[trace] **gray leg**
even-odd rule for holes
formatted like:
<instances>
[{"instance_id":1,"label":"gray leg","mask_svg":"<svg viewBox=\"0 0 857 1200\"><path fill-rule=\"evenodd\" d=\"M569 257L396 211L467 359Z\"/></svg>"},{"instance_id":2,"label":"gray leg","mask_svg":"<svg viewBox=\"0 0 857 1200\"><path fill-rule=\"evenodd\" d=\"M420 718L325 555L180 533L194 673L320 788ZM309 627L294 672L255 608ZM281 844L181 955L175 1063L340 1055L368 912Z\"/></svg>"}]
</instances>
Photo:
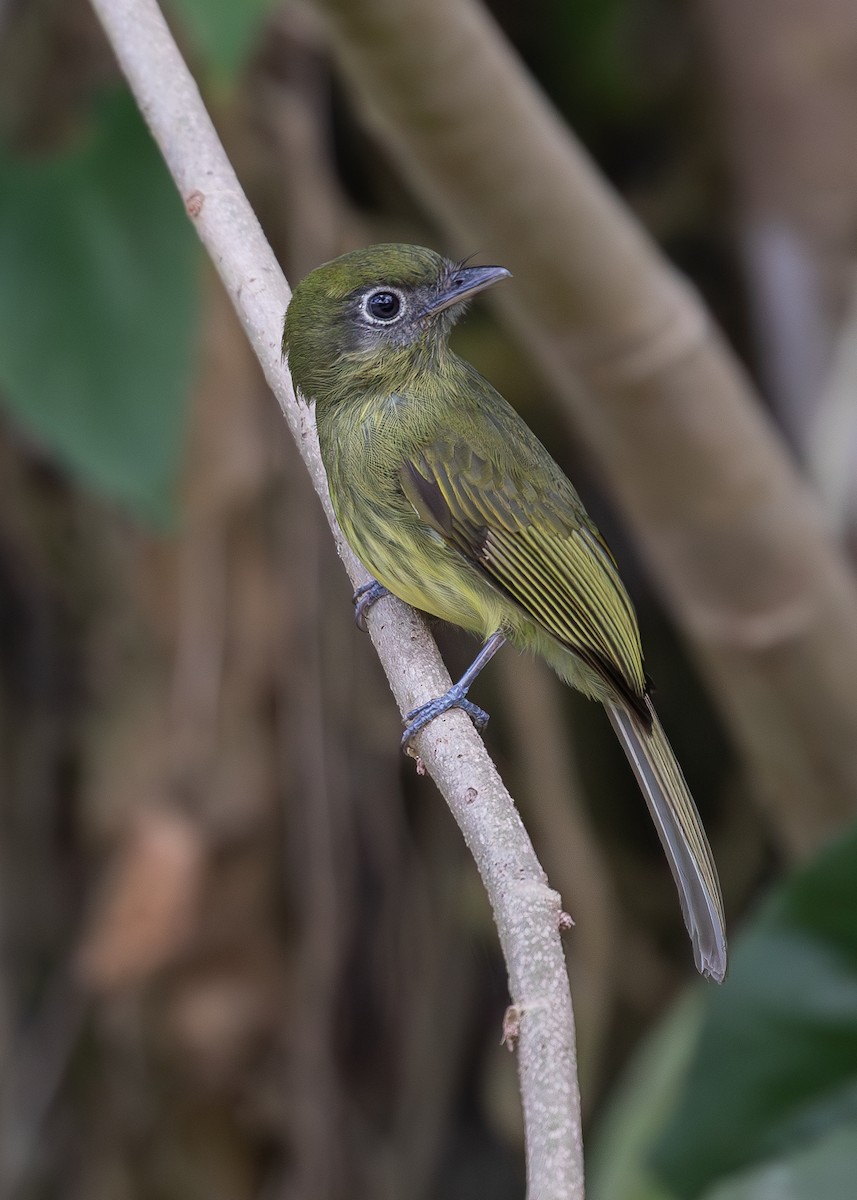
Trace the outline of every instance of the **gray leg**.
<instances>
[{"instance_id":1,"label":"gray leg","mask_svg":"<svg viewBox=\"0 0 857 1200\"><path fill-rule=\"evenodd\" d=\"M355 590L352 597L355 608L355 621L359 629L365 632L367 631L365 615L368 610L376 601L390 593L385 587L373 579Z\"/></svg>"},{"instance_id":2,"label":"gray leg","mask_svg":"<svg viewBox=\"0 0 857 1200\"><path fill-rule=\"evenodd\" d=\"M469 688L483 668L506 641L505 635L500 631L496 631L488 640L471 665L458 681L443 695L409 712L405 719L407 723L401 742L402 747L406 748L411 739L438 715L453 708L460 708L472 718L477 729L481 731L488 722L488 715L480 708L466 699Z\"/></svg>"}]
</instances>

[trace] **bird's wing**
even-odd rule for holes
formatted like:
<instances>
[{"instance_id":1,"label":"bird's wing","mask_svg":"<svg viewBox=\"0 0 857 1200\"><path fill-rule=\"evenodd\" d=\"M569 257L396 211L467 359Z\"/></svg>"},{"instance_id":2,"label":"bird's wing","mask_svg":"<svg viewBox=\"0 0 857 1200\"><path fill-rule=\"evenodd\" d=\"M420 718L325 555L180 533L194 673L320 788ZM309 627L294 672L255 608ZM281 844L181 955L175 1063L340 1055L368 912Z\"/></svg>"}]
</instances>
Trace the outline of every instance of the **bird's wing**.
<instances>
[{"instance_id":1,"label":"bird's wing","mask_svg":"<svg viewBox=\"0 0 857 1200\"><path fill-rule=\"evenodd\" d=\"M572 492L557 481L542 488L536 487L522 470L507 469L478 455L466 441L448 436L427 445L405 462L401 470L402 489L419 516L539 625L604 677L640 711L647 689L636 617L609 550Z\"/></svg>"}]
</instances>

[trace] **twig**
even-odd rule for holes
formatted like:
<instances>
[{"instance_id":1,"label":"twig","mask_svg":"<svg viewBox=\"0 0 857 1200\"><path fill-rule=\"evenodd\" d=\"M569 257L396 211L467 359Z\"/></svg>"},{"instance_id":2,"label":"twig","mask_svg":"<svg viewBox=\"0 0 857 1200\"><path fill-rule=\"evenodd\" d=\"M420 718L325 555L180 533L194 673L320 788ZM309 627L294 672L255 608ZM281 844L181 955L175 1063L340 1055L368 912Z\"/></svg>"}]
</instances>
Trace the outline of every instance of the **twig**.
<instances>
[{"instance_id":1,"label":"twig","mask_svg":"<svg viewBox=\"0 0 857 1200\"><path fill-rule=\"evenodd\" d=\"M509 750L516 769L512 778L538 852L580 928L568 955L574 981L579 1069L585 1116L597 1094L605 1042L613 1014L621 927L609 867L587 811L575 753L561 709L564 687L547 668L527 655L505 655L498 664L499 681L509 721Z\"/></svg>"},{"instance_id":2,"label":"twig","mask_svg":"<svg viewBox=\"0 0 857 1200\"><path fill-rule=\"evenodd\" d=\"M583 1195L583 1169L572 1008L559 933L560 898L549 888L513 804L468 717L453 711L432 723L418 741L421 760L440 788L468 843L489 894L509 972L511 999L521 1015L518 1051L528 1155L528 1189L533 1200L579 1200ZM366 574L344 542L332 516L311 413L296 398L280 357L280 332L290 290L237 181L190 76L154 0L92 0L199 233L218 270L297 443L325 509L340 555L354 584L365 581ZM396 601L386 600L369 612L369 630L402 712L446 690L451 682L422 618Z\"/></svg>"}]
</instances>

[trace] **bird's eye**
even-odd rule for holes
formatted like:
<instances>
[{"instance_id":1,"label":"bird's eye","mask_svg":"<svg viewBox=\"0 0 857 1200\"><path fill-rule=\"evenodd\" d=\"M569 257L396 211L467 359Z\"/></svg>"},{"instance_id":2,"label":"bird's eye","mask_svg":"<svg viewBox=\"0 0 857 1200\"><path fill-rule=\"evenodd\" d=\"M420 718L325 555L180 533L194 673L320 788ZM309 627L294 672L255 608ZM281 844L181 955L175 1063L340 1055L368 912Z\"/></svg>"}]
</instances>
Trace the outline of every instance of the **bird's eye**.
<instances>
[{"instance_id":1,"label":"bird's eye","mask_svg":"<svg viewBox=\"0 0 857 1200\"><path fill-rule=\"evenodd\" d=\"M401 300L396 293L385 290L380 290L371 294L367 299L365 304L366 310L370 317L378 321L389 322L393 321L399 316L401 309Z\"/></svg>"}]
</instances>

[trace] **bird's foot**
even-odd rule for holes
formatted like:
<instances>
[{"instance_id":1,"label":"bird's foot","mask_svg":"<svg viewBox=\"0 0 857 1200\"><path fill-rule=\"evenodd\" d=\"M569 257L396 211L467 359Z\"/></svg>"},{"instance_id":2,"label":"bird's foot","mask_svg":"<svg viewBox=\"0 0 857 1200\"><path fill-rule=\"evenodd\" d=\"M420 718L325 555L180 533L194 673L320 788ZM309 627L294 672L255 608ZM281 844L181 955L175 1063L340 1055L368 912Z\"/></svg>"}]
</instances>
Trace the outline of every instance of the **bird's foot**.
<instances>
[{"instance_id":1,"label":"bird's foot","mask_svg":"<svg viewBox=\"0 0 857 1200\"><path fill-rule=\"evenodd\" d=\"M466 698L467 689L455 684L443 695L422 705L406 714L405 720L407 724L401 740L402 749L406 749L413 737L417 734L436 717L453 708L459 708L469 715L478 731L484 729L489 719L488 714Z\"/></svg>"},{"instance_id":2,"label":"bird's foot","mask_svg":"<svg viewBox=\"0 0 857 1200\"><path fill-rule=\"evenodd\" d=\"M385 596L390 594L388 590L374 579L355 590L352 597L355 608L354 618L358 628L365 632L367 631L366 620L366 612L375 602Z\"/></svg>"}]
</instances>

